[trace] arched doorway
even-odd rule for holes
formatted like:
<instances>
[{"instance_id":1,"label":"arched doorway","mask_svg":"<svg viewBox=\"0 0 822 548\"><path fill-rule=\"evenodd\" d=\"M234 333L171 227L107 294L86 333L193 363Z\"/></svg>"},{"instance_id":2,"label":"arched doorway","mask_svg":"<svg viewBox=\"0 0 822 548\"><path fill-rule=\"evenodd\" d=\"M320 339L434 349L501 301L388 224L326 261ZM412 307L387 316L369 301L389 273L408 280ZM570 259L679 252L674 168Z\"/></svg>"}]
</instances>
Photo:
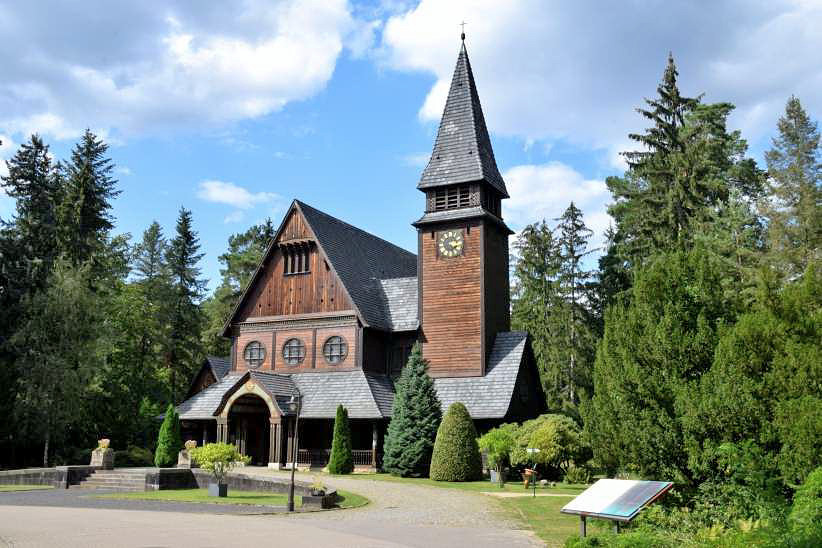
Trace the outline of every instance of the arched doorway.
<instances>
[{"instance_id":1,"label":"arched doorway","mask_svg":"<svg viewBox=\"0 0 822 548\"><path fill-rule=\"evenodd\" d=\"M236 445L240 452L250 457L252 465L267 465L270 453L271 427L271 416L268 404L259 396L255 394L245 394L238 397L232 404L228 412L228 442Z\"/></svg>"}]
</instances>

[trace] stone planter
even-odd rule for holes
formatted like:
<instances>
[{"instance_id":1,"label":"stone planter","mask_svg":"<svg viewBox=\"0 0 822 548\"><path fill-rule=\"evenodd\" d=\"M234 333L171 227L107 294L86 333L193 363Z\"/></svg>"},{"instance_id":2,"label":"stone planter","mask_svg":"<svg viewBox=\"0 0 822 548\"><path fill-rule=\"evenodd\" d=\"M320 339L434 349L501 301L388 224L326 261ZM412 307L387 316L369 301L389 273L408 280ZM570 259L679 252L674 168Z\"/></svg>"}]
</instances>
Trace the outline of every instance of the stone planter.
<instances>
[{"instance_id":1,"label":"stone planter","mask_svg":"<svg viewBox=\"0 0 822 548\"><path fill-rule=\"evenodd\" d=\"M336 502L337 496L336 491L332 491L323 495L302 495L302 508L317 509L328 509L333 507Z\"/></svg>"},{"instance_id":2,"label":"stone planter","mask_svg":"<svg viewBox=\"0 0 822 548\"><path fill-rule=\"evenodd\" d=\"M93 466L103 470L112 470L114 467L114 453L113 449L107 447L105 448L99 447L93 451L91 457L90 466Z\"/></svg>"},{"instance_id":3,"label":"stone planter","mask_svg":"<svg viewBox=\"0 0 822 548\"><path fill-rule=\"evenodd\" d=\"M179 468L194 468L198 467L198 466L195 460L191 458L191 455L188 449L182 449L178 454L178 461L176 467Z\"/></svg>"},{"instance_id":4,"label":"stone planter","mask_svg":"<svg viewBox=\"0 0 822 548\"><path fill-rule=\"evenodd\" d=\"M208 487L208 492L209 496L218 497L227 497L228 484L224 483L219 484L215 483L210 483Z\"/></svg>"}]
</instances>

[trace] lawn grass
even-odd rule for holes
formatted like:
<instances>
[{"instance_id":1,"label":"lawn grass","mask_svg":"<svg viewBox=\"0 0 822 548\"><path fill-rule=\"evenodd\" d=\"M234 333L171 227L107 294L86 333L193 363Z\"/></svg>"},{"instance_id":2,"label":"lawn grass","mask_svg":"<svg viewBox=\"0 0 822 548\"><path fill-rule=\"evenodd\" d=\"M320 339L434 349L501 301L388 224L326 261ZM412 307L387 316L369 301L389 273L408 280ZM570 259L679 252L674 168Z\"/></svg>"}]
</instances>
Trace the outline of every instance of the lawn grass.
<instances>
[{"instance_id":1,"label":"lawn grass","mask_svg":"<svg viewBox=\"0 0 822 548\"><path fill-rule=\"evenodd\" d=\"M285 494L245 491L230 489L227 497L209 497L207 489L173 489L167 490L152 491L129 493L116 493L96 496L96 498L127 500L143 500L221 504L232 504L270 506L286 506L288 498ZM338 491L338 508L354 508L368 504L369 500L359 494L343 491ZM295 495L295 504L298 508L302 503L300 495Z\"/></svg>"},{"instance_id":2,"label":"lawn grass","mask_svg":"<svg viewBox=\"0 0 822 548\"><path fill-rule=\"evenodd\" d=\"M23 491L36 490L53 489L53 486L43 485L0 485L0 492L10 492Z\"/></svg>"},{"instance_id":3,"label":"lawn grass","mask_svg":"<svg viewBox=\"0 0 822 548\"><path fill-rule=\"evenodd\" d=\"M372 480L422 485L443 488L457 489L476 492L496 492L531 493L532 489L525 489L522 483L516 482L507 482L502 489L495 483L488 481L460 482L445 482L435 481L428 478L405 478L383 473L375 474L358 474L346 476L346 478L354 478L364 480ZM536 489L537 494L544 493L577 495L589 486L582 485L557 483L555 487L542 487L538 485Z\"/></svg>"},{"instance_id":4,"label":"lawn grass","mask_svg":"<svg viewBox=\"0 0 822 548\"><path fill-rule=\"evenodd\" d=\"M517 497L515 498L499 499L499 502L508 515L520 521L524 527L532 530L549 547L563 546L568 538L579 533L579 516L560 513L560 509L572 499L561 497Z\"/></svg>"}]
</instances>

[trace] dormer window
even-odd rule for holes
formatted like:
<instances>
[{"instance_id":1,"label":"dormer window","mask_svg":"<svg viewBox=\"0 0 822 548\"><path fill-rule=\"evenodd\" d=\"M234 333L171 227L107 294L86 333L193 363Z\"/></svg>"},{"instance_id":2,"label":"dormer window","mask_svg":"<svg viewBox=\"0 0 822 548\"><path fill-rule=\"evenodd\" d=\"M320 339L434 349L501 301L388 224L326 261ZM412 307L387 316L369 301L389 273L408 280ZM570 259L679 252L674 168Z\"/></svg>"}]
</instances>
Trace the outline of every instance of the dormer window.
<instances>
[{"instance_id":1,"label":"dormer window","mask_svg":"<svg viewBox=\"0 0 822 548\"><path fill-rule=\"evenodd\" d=\"M443 188L439 188L434 191L434 211L439 211L467 207L470 205L470 185L459 185Z\"/></svg>"}]
</instances>

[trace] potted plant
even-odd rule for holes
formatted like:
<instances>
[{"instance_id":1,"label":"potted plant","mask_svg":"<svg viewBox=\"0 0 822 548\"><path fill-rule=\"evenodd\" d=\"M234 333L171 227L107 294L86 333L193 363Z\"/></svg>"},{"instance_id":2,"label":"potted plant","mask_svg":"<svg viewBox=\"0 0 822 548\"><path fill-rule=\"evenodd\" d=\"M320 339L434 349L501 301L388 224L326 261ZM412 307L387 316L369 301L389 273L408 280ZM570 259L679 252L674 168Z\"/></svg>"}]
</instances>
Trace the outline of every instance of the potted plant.
<instances>
[{"instance_id":1,"label":"potted plant","mask_svg":"<svg viewBox=\"0 0 822 548\"><path fill-rule=\"evenodd\" d=\"M227 484L225 480L228 473L237 466L247 464L251 458L241 454L233 444L219 443L211 443L204 446L195 448L191 451L191 455L201 468L212 473L214 481L208 485L209 496L227 497Z\"/></svg>"},{"instance_id":2,"label":"potted plant","mask_svg":"<svg viewBox=\"0 0 822 548\"><path fill-rule=\"evenodd\" d=\"M317 478L315 476L314 481L310 487L311 495L314 496L318 496L323 497L326 493L326 488L322 482Z\"/></svg>"}]
</instances>

